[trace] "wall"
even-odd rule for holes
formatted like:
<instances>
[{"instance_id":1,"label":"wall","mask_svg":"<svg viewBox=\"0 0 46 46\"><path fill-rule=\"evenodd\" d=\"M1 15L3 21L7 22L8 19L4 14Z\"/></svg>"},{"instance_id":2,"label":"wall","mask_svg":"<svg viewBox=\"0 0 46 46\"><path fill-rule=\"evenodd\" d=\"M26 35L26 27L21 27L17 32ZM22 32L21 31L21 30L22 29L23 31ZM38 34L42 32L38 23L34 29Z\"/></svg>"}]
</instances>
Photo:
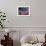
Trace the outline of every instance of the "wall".
<instances>
[{"instance_id":1,"label":"wall","mask_svg":"<svg viewBox=\"0 0 46 46\"><path fill-rule=\"evenodd\" d=\"M32 26L42 26L40 27L44 26L43 27L45 26L46 28L46 20L45 22L46 18L46 5L45 7L46 2L45 4L46 0L42 1L44 0L33 0L32 5Z\"/></svg>"},{"instance_id":2,"label":"wall","mask_svg":"<svg viewBox=\"0 0 46 46\"><path fill-rule=\"evenodd\" d=\"M25 6L23 5L27 6L31 6L31 2L30 4L31 0L22 0L24 1L20 0L6 0L8 1L4 0L0 0L0 8L1 10L6 12L7 17L8 21L6 25L8 27L46 27L46 5L45 7L46 2L45 4L46 0L42 1L44 0L32 0L32 15L29 17L25 17L19 16L18 18L17 13L17 6Z\"/></svg>"},{"instance_id":3,"label":"wall","mask_svg":"<svg viewBox=\"0 0 46 46\"><path fill-rule=\"evenodd\" d=\"M13 39L13 46L20 46L21 44L20 44L20 41L23 36L33 36L34 37L34 36L36 37L37 36L37 37L40 41L44 41L43 37L44 38L46 31L17 31L17 30L14 31L12 30L11 32L9 32L9 36ZM2 31L0 31L0 43L1 43L1 39L3 39L4 40L5 38L4 38L4 35L7 35L7 33L5 32L4 31L2 32ZM42 38L43 40L41 40ZM40 36L38 37L38 36ZM40 37L40 38L39 37Z\"/></svg>"}]
</instances>

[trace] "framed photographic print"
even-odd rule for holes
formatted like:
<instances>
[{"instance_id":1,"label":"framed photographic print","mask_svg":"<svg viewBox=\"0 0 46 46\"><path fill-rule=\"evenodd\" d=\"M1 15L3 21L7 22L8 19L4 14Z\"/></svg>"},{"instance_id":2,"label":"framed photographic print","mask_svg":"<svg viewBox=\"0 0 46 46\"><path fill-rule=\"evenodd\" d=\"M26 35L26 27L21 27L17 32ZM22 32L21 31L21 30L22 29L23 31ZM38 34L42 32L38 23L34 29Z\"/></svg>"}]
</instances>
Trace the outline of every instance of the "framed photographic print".
<instances>
[{"instance_id":1,"label":"framed photographic print","mask_svg":"<svg viewBox=\"0 0 46 46\"><path fill-rule=\"evenodd\" d=\"M17 16L30 16L30 6L19 6L17 9Z\"/></svg>"}]
</instances>

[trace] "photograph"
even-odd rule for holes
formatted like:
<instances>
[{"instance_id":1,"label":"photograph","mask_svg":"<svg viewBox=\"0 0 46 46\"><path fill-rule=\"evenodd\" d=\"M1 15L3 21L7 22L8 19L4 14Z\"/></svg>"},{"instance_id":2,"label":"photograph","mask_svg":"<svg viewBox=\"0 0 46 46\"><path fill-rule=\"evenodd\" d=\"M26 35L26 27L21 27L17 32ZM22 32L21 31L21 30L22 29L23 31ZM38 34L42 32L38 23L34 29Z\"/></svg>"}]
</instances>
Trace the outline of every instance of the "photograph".
<instances>
[{"instance_id":1,"label":"photograph","mask_svg":"<svg viewBox=\"0 0 46 46\"><path fill-rule=\"evenodd\" d=\"M26 6L28 7L25 6L24 8L24 6L20 7L22 6L18 7L18 13L17 11L19 17L20 16L30 16L30 7Z\"/></svg>"}]
</instances>

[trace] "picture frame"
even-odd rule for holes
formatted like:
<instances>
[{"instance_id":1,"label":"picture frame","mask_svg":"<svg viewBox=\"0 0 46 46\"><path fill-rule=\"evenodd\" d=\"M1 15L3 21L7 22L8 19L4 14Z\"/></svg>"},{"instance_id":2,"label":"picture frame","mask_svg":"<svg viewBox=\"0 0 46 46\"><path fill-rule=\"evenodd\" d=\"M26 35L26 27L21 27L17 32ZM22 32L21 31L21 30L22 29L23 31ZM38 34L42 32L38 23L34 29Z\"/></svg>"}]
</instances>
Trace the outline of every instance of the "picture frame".
<instances>
[{"instance_id":1,"label":"picture frame","mask_svg":"<svg viewBox=\"0 0 46 46\"><path fill-rule=\"evenodd\" d=\"M30 16L31 14L31 7L29 6L18 6L17 9L17 16Z\"/></svg>"}]
</instances>

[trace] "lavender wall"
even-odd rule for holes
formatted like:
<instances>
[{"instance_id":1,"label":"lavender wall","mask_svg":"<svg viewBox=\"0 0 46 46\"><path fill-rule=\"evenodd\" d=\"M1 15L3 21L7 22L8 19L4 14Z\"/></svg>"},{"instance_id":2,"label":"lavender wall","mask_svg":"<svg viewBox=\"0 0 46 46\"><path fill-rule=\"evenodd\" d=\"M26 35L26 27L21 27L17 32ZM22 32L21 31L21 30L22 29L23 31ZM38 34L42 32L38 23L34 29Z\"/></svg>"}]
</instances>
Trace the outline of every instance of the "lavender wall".
<instances>
[{"instance_id":1,"label":"lavender wall","mask_svg":"<svg viewBox=\"0 0 46 46\"><path fill-rule=\"evenodd\" d=\"M6 12L7 18L9 22L6 23L6 27L46 27L46 4L45 6L46 2L45 4L46 0L42 1L44 0L32 0L32 15L29 17L25 17L19 16L18 18L17 13L17 7L20 6L31 6L31 0L22 0L24 1L20 0L6 0L8 1L4 0L0 0L0 8L1 10Z\"/></svg>"}]
</instances>

